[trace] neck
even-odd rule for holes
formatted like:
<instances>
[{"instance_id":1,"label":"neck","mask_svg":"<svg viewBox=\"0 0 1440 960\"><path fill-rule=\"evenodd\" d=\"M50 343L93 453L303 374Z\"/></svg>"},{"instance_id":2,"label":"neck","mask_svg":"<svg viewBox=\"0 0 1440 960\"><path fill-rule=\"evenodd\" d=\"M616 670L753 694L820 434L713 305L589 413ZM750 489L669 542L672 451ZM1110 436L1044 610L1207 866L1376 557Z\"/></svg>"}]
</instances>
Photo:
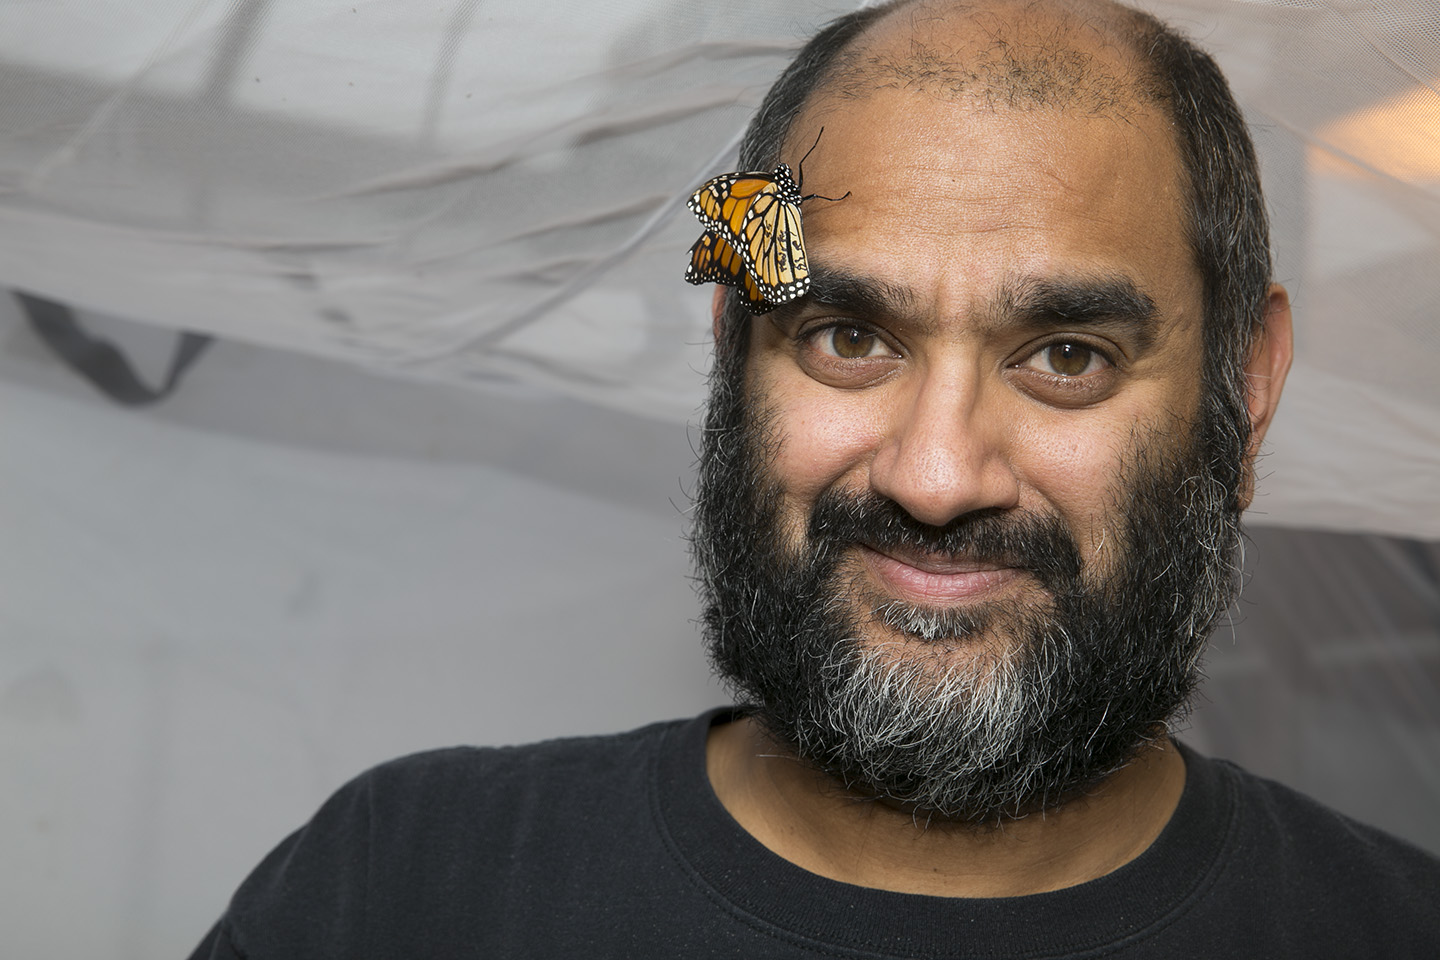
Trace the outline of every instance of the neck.
<instances>
[{"instance_id":1,"label":"neck","mask_svg":"<svg viewBox=\"0 0 1440 960\"><path fill-rule=\"evenodd\" d=\"M1167 738L1145 748L1133 762L1085 794L1051 810L989 828L943 822L859 797L776 746L753 720L741 718L712 729L707 746L707 773L720 801L743 828L774 853L811 872L841 882L899 892L954 897L1007 897L1051 891L1096 879L1129 862L1149 847L1172 816L1185 783L1184 759Z\"/></svg>"}]
</instances>

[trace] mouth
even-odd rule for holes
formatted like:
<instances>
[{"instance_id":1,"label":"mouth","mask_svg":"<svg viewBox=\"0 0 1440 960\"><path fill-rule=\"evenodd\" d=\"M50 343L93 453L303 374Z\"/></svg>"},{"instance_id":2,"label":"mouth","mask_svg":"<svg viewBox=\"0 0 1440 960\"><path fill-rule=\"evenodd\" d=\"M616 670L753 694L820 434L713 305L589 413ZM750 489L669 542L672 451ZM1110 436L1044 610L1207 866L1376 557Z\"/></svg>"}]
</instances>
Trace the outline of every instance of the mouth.
<instances>
[{"instance_id":1,"label":"mouth","mask_svg":"<svg viewBox=\"0 0 1440 960\"><path fill-rule=\"evenodd\" d=\"M865 567L891 597L916 604L947 605L994 600L1029 571L999 562L972 560L967 558L911 552L899 549L880 549L861 544L860 556Z\"/></svg>"}]
</instances>

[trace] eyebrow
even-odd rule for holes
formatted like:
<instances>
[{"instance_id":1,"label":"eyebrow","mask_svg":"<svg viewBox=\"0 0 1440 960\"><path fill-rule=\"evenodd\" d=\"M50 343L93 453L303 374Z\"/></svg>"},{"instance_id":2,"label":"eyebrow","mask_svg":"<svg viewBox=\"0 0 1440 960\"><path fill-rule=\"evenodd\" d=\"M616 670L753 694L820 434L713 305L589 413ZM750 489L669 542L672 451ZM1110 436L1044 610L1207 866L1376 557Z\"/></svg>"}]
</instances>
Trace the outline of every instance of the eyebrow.
<instances>
[{"instance_id":1,"label":"eyebrow","mask_svg":"<svg viewBox=\"0 0 1440 960\"><path fill-rule=\"evenodd\" d=\"M984 308L978 323L996 330L1012 327L1027 330L1091 327L1121 329L1143 350L1154 344L1160 319L1154 301L1123 273L1086 276L1024 278L1004 284L996 300ZM907 287L877 278L830 269L811 261L811 286L805 296L782 307L778 314L796 313L808 305L826 306L851 315L886 322L900 322L927 334L935 332L935 321L916 307L916 298Z\"/></svg>"},{"instance_id":2,"label":"eyebrow","mask_svg":"<svg viewBox=\"0 0 1440 960\"><path fill-rule=\"evenodd\" d=\"M810 288L806 295L788 306L797 311L807 305L822 305L853 316L871 318L882 322L899 320L928 329L933 325L915 309L915 300L908 288L877 278L846 273L819 265L811 260Z\"/></svg>"},{"instance_id":3,"label":"eyebrow","mask_svg":"<svg viewBox=\"0 0 1440 960\"><path fill-rule=\"evenodd\" d=\"M1039 329L1054 327L1101 327L1120 328L1129 334L1142 349L1151 345L1156 337L1159 317L1154 301L1139 289L1130 278L1116 273L1089 277L1029 278L1008 285L1004 288L991 318L994 325Z\"/></svg>"}]
</instances>

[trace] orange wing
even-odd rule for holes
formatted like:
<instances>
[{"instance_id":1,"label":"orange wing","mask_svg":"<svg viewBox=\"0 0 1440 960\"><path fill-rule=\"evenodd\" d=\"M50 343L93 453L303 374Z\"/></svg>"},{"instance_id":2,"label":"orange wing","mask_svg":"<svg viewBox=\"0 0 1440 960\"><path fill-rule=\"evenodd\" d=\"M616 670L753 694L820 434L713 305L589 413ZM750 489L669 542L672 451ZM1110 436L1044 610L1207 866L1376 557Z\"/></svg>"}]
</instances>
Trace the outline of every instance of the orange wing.
<instances>
[{"instance_id":1,"label":"orange wing","mask_svg":"<svg viewBox=\"0 0 1440 960\"><path fill-rule=\"evenodd\" d=\"M773 176L761 173L739 173L722 175L707 182L690 198L689 207L701 221L711 228L739 238L753 205L759 197L777 194L779 187Z\"/></svg>"},{"instance_id":2,"label":"orange wing","mask_svg":"<svg viewBox=\"0 0 1440 960\"><path fill-rule=\"evenodd\" d=\"M684 278L693 285L715 282L738 288L746 298L748 308L752 313L761 314L773 309L776 305L765 298L734 247L714 231L706 231L690 250L691 259Z\"/></svg>"}]
</instances>

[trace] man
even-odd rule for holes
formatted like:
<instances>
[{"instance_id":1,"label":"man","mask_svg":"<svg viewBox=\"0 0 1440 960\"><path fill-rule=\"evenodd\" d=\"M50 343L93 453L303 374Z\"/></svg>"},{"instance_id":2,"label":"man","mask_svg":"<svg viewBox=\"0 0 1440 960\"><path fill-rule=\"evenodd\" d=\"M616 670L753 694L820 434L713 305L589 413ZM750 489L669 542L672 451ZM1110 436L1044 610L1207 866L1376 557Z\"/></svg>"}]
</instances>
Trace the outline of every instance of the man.
<instances>
[{"instance_id":1,"label":"man","mask_svg":"<svg viewBox=\"0 0 1440 960\"><path fill-rule=\"evenodd\" d=\"M196 956L216 956L1137 957L1432 955L1440 935L1440 863L1278 786L1180 748L1166 733L1193 691L1205 637L1235 596L1238 517L1252 495L1251 463L1277 405L1292 352L1286 292L1269 284L1268 240L1253 154L1237 109L1211 61L1150 18L1101 2L1011 2L909 3L862 11L823 30L770 91L741 150L745 170L805 161L805 191L843 200L806 202L804 219L813 279L809 294L755 319L725 290L715 298L717 357L703 445L695 536L710 654L743 706L615 737L420 755L375 769L346 787L256 869Z\"/></svg>"}]
</instances>

